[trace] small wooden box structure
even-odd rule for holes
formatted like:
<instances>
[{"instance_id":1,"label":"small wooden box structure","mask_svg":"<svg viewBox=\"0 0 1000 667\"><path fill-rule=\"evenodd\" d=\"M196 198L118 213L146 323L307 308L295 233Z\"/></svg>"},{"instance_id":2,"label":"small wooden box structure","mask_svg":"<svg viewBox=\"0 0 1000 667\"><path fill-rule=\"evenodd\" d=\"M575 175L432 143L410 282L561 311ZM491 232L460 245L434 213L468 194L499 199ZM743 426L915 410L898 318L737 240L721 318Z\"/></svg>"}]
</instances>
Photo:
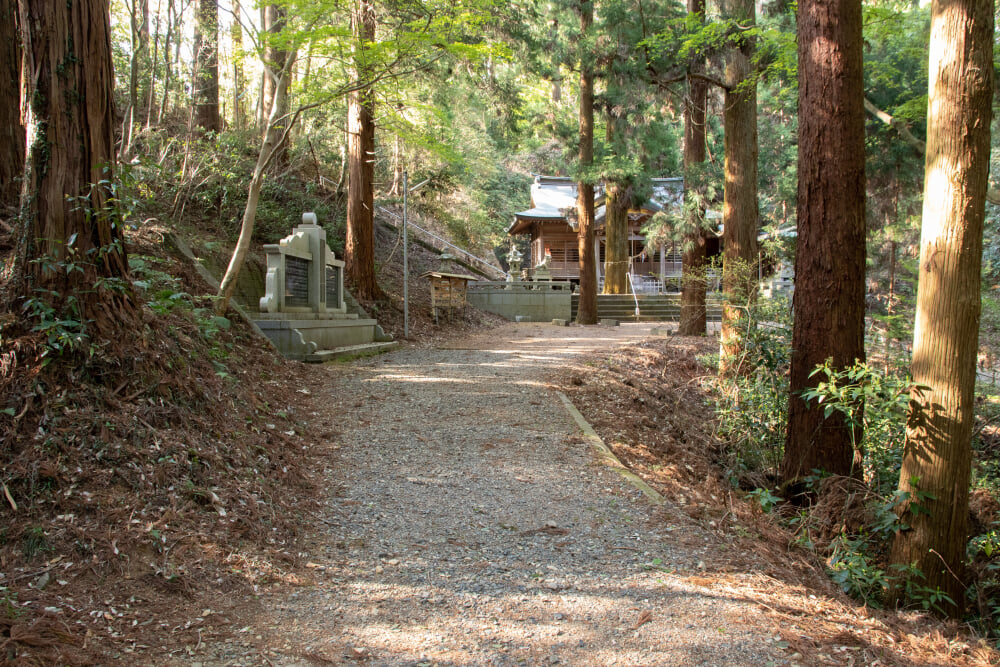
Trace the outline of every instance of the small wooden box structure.
<instances>
[{"instance_id":1,"label":"small wooden box structure","mask_svg":"<svg viewBox=\"0 0 1000 667\"><path fill-rule=\"evenodd\" d=\"M421 278L429 278L430 283L432 307L436 324L438 320L439 309L446 308L448 312L448 320L452 320L452 313L455 308L464 309L467 304L467 288L468 282L478 280L473 276L432 271L422 274Z\"/></svg>"}]
</instances>

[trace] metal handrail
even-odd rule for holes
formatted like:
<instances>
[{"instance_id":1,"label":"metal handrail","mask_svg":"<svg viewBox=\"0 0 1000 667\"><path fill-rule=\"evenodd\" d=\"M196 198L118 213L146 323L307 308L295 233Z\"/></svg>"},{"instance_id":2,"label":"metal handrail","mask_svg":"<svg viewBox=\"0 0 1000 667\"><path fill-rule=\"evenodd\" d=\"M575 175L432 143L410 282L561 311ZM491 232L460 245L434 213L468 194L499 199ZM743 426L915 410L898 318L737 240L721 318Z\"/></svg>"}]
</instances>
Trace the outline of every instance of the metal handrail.
<instances>
[{"instance_id":1,"label":"metal handrail","mask_svg":"<svg viewBox=\"0 0 1000 667\"><path fill-rule=\"evenodd\" d=\"M640 311L639 304L636 293L632 277L631 269L627 274L629 284L632 291L633 298L635 302L635 314L636 318L640 318Z\"/></svg>"},{"instance_id":2,"label":"metal handrail","mask_svg":"<svg viewBox=\"0 0 1000 667\"><path fill-rule=\"evenodd\" d=\"M407 226L418 230L426 235L431 237L468 258L477 262L487 267L499 276L506 278L507 274L501 269L455 245L431 232L408 220ZM396 220L401 220L401 217L394 212L382 206L377 206L378 209Z\"/></svg>"}]
</instances>

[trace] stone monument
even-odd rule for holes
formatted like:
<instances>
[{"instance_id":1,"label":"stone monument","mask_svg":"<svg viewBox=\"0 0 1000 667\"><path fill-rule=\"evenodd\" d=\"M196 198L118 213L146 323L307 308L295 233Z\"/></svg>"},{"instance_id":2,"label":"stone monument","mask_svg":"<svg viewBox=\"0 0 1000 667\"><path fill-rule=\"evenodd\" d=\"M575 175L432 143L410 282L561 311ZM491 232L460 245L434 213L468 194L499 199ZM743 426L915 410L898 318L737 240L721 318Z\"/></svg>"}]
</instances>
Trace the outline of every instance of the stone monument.
<instances>
[{"instance_id":1,"label":"stone monument","mask_svg":"<svg viewBox=\"0 0 1000 667\"><path fill-rule=\"evenodd\" d=\"M307 212L302 215L302 224L293 228L292 233L278 243L263 246L267 259L267 271L265 279L265 294L259 301L260 312L255 319L256 323L286 357L297 360L322 361L346 354L361 354L395 346L374 319L359 318L357 314L347 312L343 280L344 262L338 259L326 243L326 231L318 225L315 213Z\"/></svg>"},{"instance_id":2,"label":"stone monument","mask_svg":"<svg viewBox=\"0 0 1000 667\"><path fill-rule=\"evenodd\" d=\"M337 259L326 243L326 231L318 225L316 213L308 212L302 215L302 225L293 228L292 234L276 244L265 245L263 249L267 257L267 271L265 281L265 296L260 299L260 313L274 314L283 313L346 313L343 296L343 261Z\"/></svg>"}]
</instances>

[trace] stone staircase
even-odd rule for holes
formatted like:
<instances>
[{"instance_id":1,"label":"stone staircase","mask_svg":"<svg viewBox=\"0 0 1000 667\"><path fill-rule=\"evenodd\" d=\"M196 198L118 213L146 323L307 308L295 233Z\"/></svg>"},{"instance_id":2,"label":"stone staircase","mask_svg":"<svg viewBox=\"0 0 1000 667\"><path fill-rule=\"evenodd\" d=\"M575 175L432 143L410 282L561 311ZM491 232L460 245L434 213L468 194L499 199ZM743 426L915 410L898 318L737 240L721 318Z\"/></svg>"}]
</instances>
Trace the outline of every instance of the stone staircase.
<instances>
[{"instance_id":1,"label":"stone staircase","mask_svg":"<svg viewBox=\"0 0 1000 667\"><path fill-rule=\"evenodd\" d=\"M597 298L598 319L615 319L623 321L680 321L680 294L641 294L634 298L632 294L622 295L608 295L600 294ZM721 321L721 300L710 297L707 301L707 316L709 321ZM572 297L572 320L576 318L579 302L579 295L575 293ZM636 299L638 300L639 316L636 316Z\"/></svg>"}]
</instances>

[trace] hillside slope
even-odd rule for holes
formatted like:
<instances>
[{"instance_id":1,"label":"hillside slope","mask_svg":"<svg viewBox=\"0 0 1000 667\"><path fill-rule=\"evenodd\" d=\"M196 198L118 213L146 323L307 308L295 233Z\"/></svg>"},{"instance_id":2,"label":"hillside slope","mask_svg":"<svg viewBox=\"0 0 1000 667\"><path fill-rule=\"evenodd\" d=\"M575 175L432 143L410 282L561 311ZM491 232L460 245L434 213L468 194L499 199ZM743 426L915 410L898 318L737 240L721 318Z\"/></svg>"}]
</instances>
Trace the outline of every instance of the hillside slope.
<instances>
[{"instance_id":1,"label":"hillside slope","mask_svg":"<svg viewBox=\"0 0 1000 667\"><path fill-rule=\"evenodd\" d=\"M299 539L318 507L314 474L337 425L303 412L302 403L316 369L282 359L237 317L217 318L212 314L212 291L191 266L168 249L168 230L150 224L128 234L128 250L143 314L143 331L123 332L122 341L91 341L82 349L57 355L41 330L25 330L16 318L3 319L0 365L0 501L4 518L0 531L0 640L5 660L21 664L83 664L134 659L152 644L178 652L214 635L230 633L227 603L265 582L295 578ZM416 276L439 265L437 255L414 243L411 252L410 344L418 345L498 323L499 318L470 309L454 322L434 325L426 282ZM379 280L389 297L383 302L364 304L397 339L402 335L402 270L395 232L379 226L376 237ZM199 245L225 255L224 242L201 235ZM0 249L13 248L9 234L0 234Z\"/></svg>"}]
</instances>

